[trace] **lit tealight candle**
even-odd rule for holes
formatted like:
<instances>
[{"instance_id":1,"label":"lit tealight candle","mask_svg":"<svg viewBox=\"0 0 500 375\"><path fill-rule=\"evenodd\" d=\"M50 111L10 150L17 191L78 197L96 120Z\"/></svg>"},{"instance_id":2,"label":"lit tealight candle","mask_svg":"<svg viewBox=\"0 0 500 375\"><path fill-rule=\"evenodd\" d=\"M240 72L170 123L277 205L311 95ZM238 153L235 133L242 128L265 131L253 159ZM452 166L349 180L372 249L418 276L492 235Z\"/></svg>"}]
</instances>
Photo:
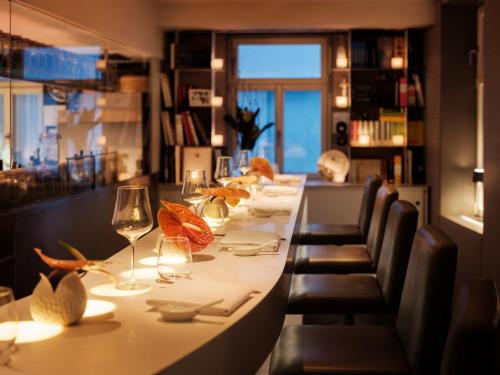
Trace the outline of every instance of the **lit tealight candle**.
<instances>
[{"instance_id":1,"label":"lit tealight candle","mask_svg":"<svg viewBox=\"0 0 500 375\"><path fill-rule=\"evenodd\" d=\"M348 100L347 96L336 96L335 101L336 107L340 108L344 108L348 107Z\"/></svg>"},{"instance_id":2,"label":"lit tealight candle","mask_svg":"<svg viewBox=\"0 0 500 375\"><path fill-rule=\"evenodd\" d=\"M339 47L336 58L336 67L339 68L344 69L342 68L347 68L348 65L348 61L345 48L343 47Z\"/></svg>"},{"instance_id":3,"label":"lit tealight candle","mask_svg":"<svg viewBox=\"0 0 500 375\"><path fill-rule=\"evenodd\" d=\"M224 144L224 135L218 134L214 134L213 136L212 134L211 140L212 146L217 147L223 146Z\"/></svg>"},{"instance_id":4,"label":"lit tealight candle","mask_svg":"<svg viewBox=\"0 0 500 375\"><path fill-rule=\"evenodd\" d=\"M399 146L404 145L405 141L405 139L403 135L392 135L392 141L393 145L397 145Z\"/></svg>"},{"instance_id":5,"label":"lit tealight candle","mask_svg":"<svg viewBox=\"0 0 500 375\"><path fill-rule=\"evenodd\" d=\"M215 58L211 60L211 68L215 70L222 70L224 67L224 60L221 58Z\"/></svg>"},{"instance_id":6,"label":"lit tealight candle","mask_svg":"<svg viewBox=\"0 0 500 375\"><path fill-rule=\"evenodd\" d=\"M366 134L360 134L359 137L359 144L362 145L369 145L370 141L370 136Z\"/></svg>"},{"instance_id":7,"label":"lit tealight candle","mask_svg":"<svg viewBox=\"0 0 500 375\"><path fill-rule=\"evenodd\" d=\"M391 68L396 69L402 69L404 66L404 61L403 57L399 56L396 56L391 58Z\"/></svg>"},{"instance_id":8,"label":"lit tealight candle","mask_svg":"<svg viewBox=\"0 0 500 375\"><path fill-rule=\"evenodd\" d=\"M223 103L223 97L219 96L213 96L211 99L211 106L214 107L222 107Z\"/></svg>"}]
</instances>

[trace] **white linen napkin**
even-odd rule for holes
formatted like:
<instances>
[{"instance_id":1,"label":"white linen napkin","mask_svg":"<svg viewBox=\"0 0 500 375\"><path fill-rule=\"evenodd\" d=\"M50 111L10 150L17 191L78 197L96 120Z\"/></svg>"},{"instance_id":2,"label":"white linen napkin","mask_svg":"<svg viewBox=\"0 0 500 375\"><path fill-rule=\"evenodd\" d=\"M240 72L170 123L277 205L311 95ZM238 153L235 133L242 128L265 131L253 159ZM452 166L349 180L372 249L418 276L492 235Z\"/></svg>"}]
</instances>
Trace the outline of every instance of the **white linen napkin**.
<instances>
[{"instance_id":1,"label":"white linen napkin","mask_svg":"<svg viewBox=\"0 0 500 375\"><path fill-rule=\"evenodd\" d=\"M222 282L198 280L190 280L178 279L174 284L165 286L165 298L161 300L162 302L186 306L193 307L208 303L220 299L224 299L221 303L202 309L199 314L207 315L228 316L251 298L251 293L258 293L260 292L245 286Z\"/></svg>"},{"instance_id":2,"label":"white linen napkin","mask_svg":"<svg viewBox=\"0 0 500 375\"><path fill-rule=\"evenodd\" d=\"M237 246L246 246L268 244L270 245L261 249L261 251L277 251L281 243L281 237L278 233L274 232L264 231L254 231L234 230L226 233L226 235L219 241L218 246L224 247L233 248Z\"/></svg>"},{"instance_id":3,"label":"white linen napkin","mask_svg":"<svg viewBox=\"0 0 500 375\"><path fill-rule=\"evenodd\" d=\"M277 185L267 185L269 186L264 186L262 190L262 193L268 196L293 196L297 195L298 191L299 190L295 187L291 186Z\"/></svg>"},{"instance_id":4,"label":"white linen napkin","mask_svg":"<svg viewBox=\"0 0 500 375\"><path fill-rule=\"evenodd\" d=\"M297 185L301 184L302 180L303 179L299 176L293 175L279 174L275 174L274 176L273 183L277 184L286 185Z\"/></svg>"}]
</instances>

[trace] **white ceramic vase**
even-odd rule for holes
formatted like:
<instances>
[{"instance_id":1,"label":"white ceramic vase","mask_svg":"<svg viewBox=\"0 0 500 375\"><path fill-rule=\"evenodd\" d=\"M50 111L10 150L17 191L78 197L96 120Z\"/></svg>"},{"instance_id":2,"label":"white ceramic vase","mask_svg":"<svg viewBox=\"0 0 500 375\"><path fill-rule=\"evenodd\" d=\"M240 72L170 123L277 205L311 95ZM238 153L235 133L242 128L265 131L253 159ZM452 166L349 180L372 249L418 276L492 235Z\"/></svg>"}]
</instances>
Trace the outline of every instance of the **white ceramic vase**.
<instances>
[{"instance_id":1,"label":"white ceramic vase","mask_svg":"<svg viewBox=\"0 0 500 375\"><path fill-rule=\"evenodd\" d=\"M30 307L32 318L36 321L47 323L66 325L70 325L79 322L85 312L87 301L87 294L84 286L76 272L69 272L60 279L54 291L51 283L44 274L40 274L41 279L35 288L32 295Z\"/></svg>"}]
</instances>

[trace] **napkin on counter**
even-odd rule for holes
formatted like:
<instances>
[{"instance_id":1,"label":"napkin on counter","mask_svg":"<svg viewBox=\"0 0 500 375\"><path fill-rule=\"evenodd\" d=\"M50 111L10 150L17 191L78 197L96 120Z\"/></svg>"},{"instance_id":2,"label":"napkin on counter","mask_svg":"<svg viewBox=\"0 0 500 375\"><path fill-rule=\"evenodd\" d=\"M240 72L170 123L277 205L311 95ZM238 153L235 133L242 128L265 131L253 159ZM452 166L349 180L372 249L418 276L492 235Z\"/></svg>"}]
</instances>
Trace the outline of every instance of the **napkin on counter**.
<instances>
[{"instance_id":1,"label":"napkin on counter","mask_svg":"<svg viewBox=\"0 0 500 375\"><path fill-rule=\"evenodd\" d=\"M298 191L299 190L295 187L291 186L277 185L268 185L263 187L262 192L264 195L271 196L293 196L297 195Z\"/></svg>"},{"instance_id":2,"label":"napkin on counter","mask_svg":"<svg viewBox=\"0 0 500 375\"><path fill-rule=\"evenodd\" d=\"M200 310L200 314L206 315L229 316L242 305L251 298L251 294L260 292L249 287L225 282L208 281L200 280L192 280L178 279L174 284L170 285L165 288L165 298L161 300L162 302L192 307L197 306L221 299L223 299L223 302Z\"/></svg>"},{"instance_id":3,"label":"napkin on counter","mask_svg":"<svg viewBox=\"0 0 500 375\"><path fill-rule=\"evenodd\" d=\"M277 184L286 185L299 185L302 183L302 179L300 176L294 175L279 174L275 174L274 176L273 183Z\"/></svg>"},{"instance_id":4,"label":"napkin on counter","mask_svg":"<svg viewBox=\"0 0 500 375\"><path fill-rule=\"evenodd\" d=\"M278 233L274 232L266 231L253 231L237 230L233 230L226 233L226 234L218 244L219 246L233 248L237 246L247 246L256 245L256 246L267 243L273 243L261 250L266 251L277 251L281 243L281 237Z\"/></svg>"},{"instance_id":5,"label":"napkin on counter","mask_svg":"<svg viewBox=\"0 0 500 375\"><path fill-rule=\"evenodd\" d=\"M277 200L270 198L268 199L261 199L253 201L248 205L248 211L258 217L283 216L290 216L292 211L291 205L284 199Z\"/></svg>"}]
</instances>

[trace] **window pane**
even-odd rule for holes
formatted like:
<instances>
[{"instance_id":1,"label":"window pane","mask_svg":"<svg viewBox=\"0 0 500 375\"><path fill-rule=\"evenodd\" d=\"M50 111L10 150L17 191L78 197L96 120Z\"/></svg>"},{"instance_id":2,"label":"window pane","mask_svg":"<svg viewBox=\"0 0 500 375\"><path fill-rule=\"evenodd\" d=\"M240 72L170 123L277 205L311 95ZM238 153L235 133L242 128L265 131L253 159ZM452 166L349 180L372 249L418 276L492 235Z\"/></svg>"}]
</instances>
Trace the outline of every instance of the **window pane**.
<instances>
[{"instance_id":1,"label":"window pane","mask_svg":"<svg viewBox=\"0 0 500 375\"><path fill-rule=\"evenodd\" d=\"M239 78L248 79L262 78L266 79L275 78L321 78L321 44L242 44L238 46L238 74Z\"/></svg>"},{"instance_id":2,"label":"window pane","mask_svg":"<svg viewBox=\"0 0 500 375\"><path fill-rule=\"evenodd\" d=\"M242 108L246 108L254 113L257 109L261 109L256 119L257 125L261 128L271 122L275 123L275 91L246 90L248 91L238 91L238 106ZM255 146L253 154L256 155L266 157L271 163L275 163L275 126L262 133Z\"/></svg>"},{"instance_id":3,"label":"window pane","mask_svg":"<svg viewBox=\"0 0 500 375\"><path fill-rule=\"evenodd\" d=\"M14 141L14 160L23 166L30 166L31 158L37 158L40 150L39 141L40 136L43 131L43 103L42 105L43 97L41 93L35 94L13 94L13 107Z\"/></svg>"},{"instance_id":4,"label":"window pane","mask_svg":"<svg viewBox=\"0 0 500 375\"><path fill-rule=\"evenodd\" d=\"M317 161L319 158L321 150L321 95L320 91L285 91L284 96L284 129L283 133L284 155L284 163L283 170L287 173L313 173L317 171Z\"/></svg>"}]
</instances>

